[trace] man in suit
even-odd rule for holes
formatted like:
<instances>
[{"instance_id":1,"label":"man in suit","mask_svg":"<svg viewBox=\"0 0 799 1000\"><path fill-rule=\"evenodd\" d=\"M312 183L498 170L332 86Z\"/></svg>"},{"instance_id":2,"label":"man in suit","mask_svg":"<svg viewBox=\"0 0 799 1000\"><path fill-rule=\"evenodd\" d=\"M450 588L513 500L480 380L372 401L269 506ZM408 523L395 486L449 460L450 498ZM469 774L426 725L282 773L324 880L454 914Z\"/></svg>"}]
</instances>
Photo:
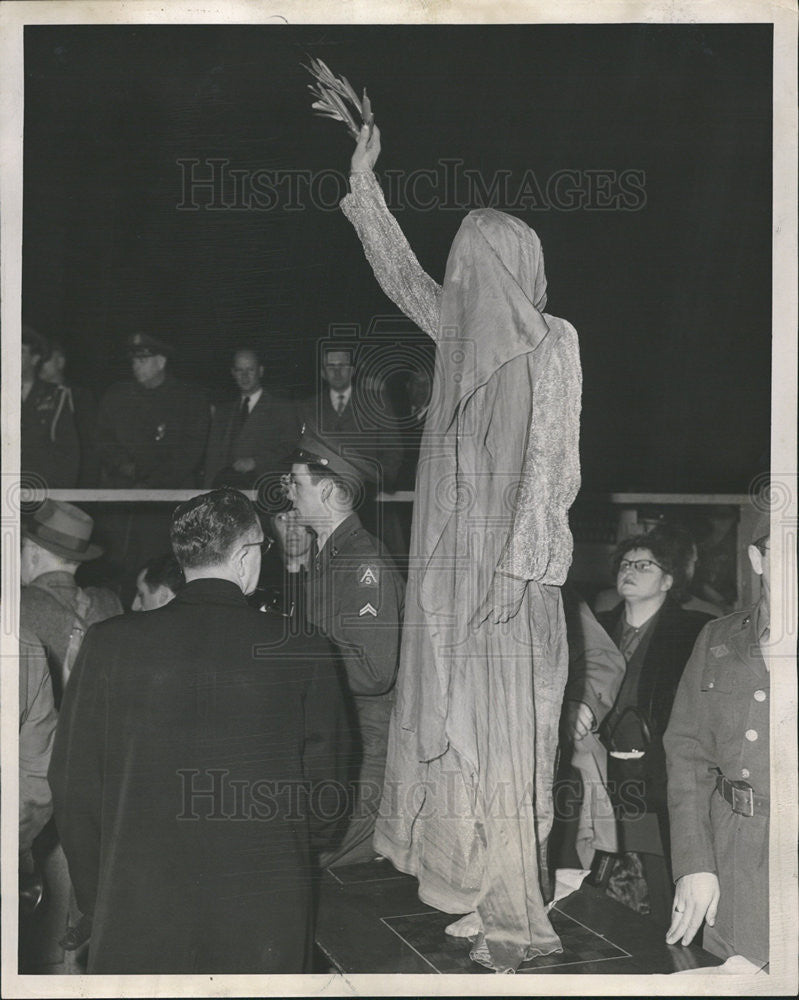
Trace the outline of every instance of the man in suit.
<instances>
[{"instance_id":1,"label":"man in suit","mask_svg":"<svg viewBox=\"0 0 799 1000\"><path fill-rule=\"evenodd\" d=\"M298 430L293 410L289 403L267 392L262 385L264 369L255 351L242 348L233 355L231 374L240 392L235 399L218 406L213 416L205 464L204 482L207 487L227 485L242 489L252 489L262 475L282 471L281 461L296 441Z\"/></svg>"},{"instance_id":2,"label":"man in suit","mask_svg":"<svg viewBox=\"0 0 799 1000\"><path fill-rule=\"evenodd\" d=\"M62 707L49 774L56 816L81 911L93 921L88 964L89 973L297 973L308 971L312 940L310 851L323 845L336 819L339 746L344 722L339 680L328 646L317 636L291 641L277 619L250 608L245 597L257 587L264 533L254 507L241 493L226 487L178 505L171 522L171 543L188 582L171 603L145 614L130 614L88 630Z\"/></svg>"},{"instance_id":3,"label":"man in suit","mask_svg":"<svg viewBox=\"0 0 799 1000\"><path fill-rule=\"evenodd\" d=\"M366 502L360 506L360 514L368 531L382 540L392 553L399 554L406 548L398 519L391 505L378 504L374 499L376 493L382 491L391 492L395 489L404 451L403 437L392 405L384 393L363 379L357 379L354 350L330 345L323 350L320 373L324 386L319 392L298 404L298 421L302 429L310 430L329 447L338 453L355 457L364 471Z\"/></svg>"},{"instance_id":4,"label":"man in suit","mask_svg":"<svg viewBox=\"0 0 799 1000\"><path fill-rule=\"evenodd\" d=\"M770 794L769 725L770 673L763 652L769 641L770 553L769 514L762 514L756 522L747 551L753 570L761 579L760 601L752 608L711 622L700 633L679 686L664 741L667 758L672 863L676 886L672 920L665 941L689 945L704 920L703 948L723 959L740 954L759 968L769 962L769 828Z\"/></svg>"}]
</instances>

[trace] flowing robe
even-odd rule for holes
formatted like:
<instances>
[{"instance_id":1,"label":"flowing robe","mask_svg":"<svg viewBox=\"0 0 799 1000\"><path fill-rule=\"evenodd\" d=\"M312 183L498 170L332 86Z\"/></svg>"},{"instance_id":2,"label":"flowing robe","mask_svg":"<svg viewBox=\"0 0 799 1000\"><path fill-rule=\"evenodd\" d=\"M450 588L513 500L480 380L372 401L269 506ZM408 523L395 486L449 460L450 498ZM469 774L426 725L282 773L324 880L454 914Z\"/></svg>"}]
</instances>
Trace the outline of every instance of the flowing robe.
<instances>
[{"instance_id":1,"label":"flowing robe","mask_svg":"<svg viewBox=\"0 0 799 1000\"><path fill-rule=\"evenodd\" d=\"M560 942L545 914L538 863L552 823L552 787L558 723L568 661L561 591L573 549L566 515L579 487L578 439L581 379L576 333L568 323L543 313L546 285L540 241L522 221L488 208L468 214L451 247L443 290L422 270L386 205L373 173L352 175L352 190L341 206L357 231L376 276L387 295L437 343L435 379L418 464L397 700L391 723L385 787L374 848L418 879L420 899L448 913L479 912L483 929L471 948L473 959L499 971L514 971L522 961L560 949ZM528 581L519 612L506 624L471 624L498 571Z\"/></svg>"}]
</instances>

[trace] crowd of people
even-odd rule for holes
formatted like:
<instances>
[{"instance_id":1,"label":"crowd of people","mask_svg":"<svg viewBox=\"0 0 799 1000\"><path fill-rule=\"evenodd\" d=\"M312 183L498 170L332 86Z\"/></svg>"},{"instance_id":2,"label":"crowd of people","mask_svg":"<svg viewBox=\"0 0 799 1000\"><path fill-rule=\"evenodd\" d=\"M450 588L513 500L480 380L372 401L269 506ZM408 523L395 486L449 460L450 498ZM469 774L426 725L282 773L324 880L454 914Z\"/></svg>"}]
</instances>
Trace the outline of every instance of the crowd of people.
<instances>
[{"instance_id":1,"label":"crowd of people","mask_svg":"<svg viewBox=\"0 0 799 1000\"><path fill-rule=\"evenodd\" d=\"M317 428L322 436L372 460L370 483L380 489L412 488L418 439L419 410L429 402L430 384L422 370L410 368L396 404L387 389L356 378L356 350L330 342L321 357L321 390L303 399L265 389L263 360L255 349L246 346L232 352L230 375L237 391L233 398L212 406L206 389L175 377L170 369L174 346L149 332L130 335L126 344L132 378L111 385L97 403L90 390L68 382L65 347L25 324L22 337L21 469L24 477L46 488L178 489L229 485L243 490L255 488L279 468L307 425Z\"/></svg>"},{"instance_id":2,"label":"crowd of people","mask_svg":"<svg viewBox=\"0 0 799 1000\"><path fill-rule=\"evenodd\" d=\"M545 312L546 282L540 241L521 221L487 208L468 214L454 240L441 287L423 272L388 209L373 171L381 139L377 127L361 131L352 162L351 191L342 205L384 290L437 345L433 382L413 387L421 429L407 573L401 573L373 530L374 488L395 481L403 456L375 401L359 415L352 355L336 348L323 357L324 388L303 408L286 410L263 388L260 361L250 350L237 351L231 368L240 396L212 416L200 393L173 381L168 370L169 344L142 333L130 340L134 381L110 389L93 424L101 481L121 487L197 486L201 468L206 491L174 507L168 552L138 568L133 614L123 614L115 594L75 584L76 569L99 555L89 514L49 498L25 521L22 553L20 900L27 907L20 960L28 970L129 973L300 972L312 969L314 879L321 870L380 859L417 878L421 900L457 918L447 929L480 965L502 973L563 947L547 913L556 866L591 868L591 881L650 921L668 943L690 944L704 921L704 945L721 960L740 954L756 969L768 963L769 674L763 652L769 636L769 521L760 516L747 552L762 583L755 608L719 619L686 603L697 552L685 531L667 524L622 540L614 557L617 601L596 615L566 580L573 550L567 515L579 487L578 434L581 376L576 333L569 323ZM62 422L75 405L37 377L47 357L29 338L23 346L23 407L32 399L39 451L69 437ZM581 780L573 823L558 806L557 751ZM269 473L279 478L284 508L260 509L241 492ZM42 882L50 888L49 906L40 905Z\"/></svg>"}]
</instances>

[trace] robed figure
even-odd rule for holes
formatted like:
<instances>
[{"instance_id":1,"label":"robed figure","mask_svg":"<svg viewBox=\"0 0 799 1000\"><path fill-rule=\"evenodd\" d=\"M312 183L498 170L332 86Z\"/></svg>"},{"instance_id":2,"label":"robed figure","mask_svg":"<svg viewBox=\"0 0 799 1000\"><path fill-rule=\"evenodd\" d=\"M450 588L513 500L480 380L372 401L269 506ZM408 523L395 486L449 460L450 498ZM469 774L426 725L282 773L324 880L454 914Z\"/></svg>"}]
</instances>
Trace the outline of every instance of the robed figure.
<instances>
[{"instance_id":1,"label":"robed figure","mask_svg":"<svg viewBox=\"0 0 799 1000\"><path fill-rule=\"evenodd\" d=\"M470 915L450 930L472 938L471 958L499 971L512 971L529 958L561 949L546 913L542 889L546 840L552 824L552 785L560 711L568 660L561 592L573 552L567 514L579 487L578 444L581 376L576 332L567 322L544 313L546 284L540 240L522 221L493 209L475 210L465 218L450 249L443 289L423 271L386 204L372 168L379 152L379 132L363 129L353 158L350 194L341 202L383 290L437 345L434 385L419 456L397 700L391 724L385 786L374 846L400 869L418 877L420 899L442 911Z\"/></svg>"}]
</instances>

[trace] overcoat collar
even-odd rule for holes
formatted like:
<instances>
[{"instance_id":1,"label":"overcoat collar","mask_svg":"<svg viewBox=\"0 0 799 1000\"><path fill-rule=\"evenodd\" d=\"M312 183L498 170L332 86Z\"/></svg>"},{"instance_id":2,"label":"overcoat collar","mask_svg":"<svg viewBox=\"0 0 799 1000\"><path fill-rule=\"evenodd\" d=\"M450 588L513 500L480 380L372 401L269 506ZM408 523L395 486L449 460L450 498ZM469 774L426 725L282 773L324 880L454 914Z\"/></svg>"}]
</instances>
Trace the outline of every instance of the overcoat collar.
<instances>
[{"instance_id":1,"label":"overcoat collar","mask_svg":"<svg viewBox=\"0 0 799 1000\"><path fill-rule=\"evenodd\" d=\"M758 633L758 609L755 605L741 621L740 626L730 637L730 643L741 660L748 665L759 674L766 674L766 667L760 646L760 637Z\"/></svg>"},{"instance_id":2,"label":"overcoat collar","mask_svg":"<svg viewBox=\"0 0 799 1000\"><path fill-rule=\"evenodd\" d=\"M32 581L29 585L49 592L59 593L63 594L66 590L71 593L77 590L77 585L73 574L67 571L57 570L41 574Z\"/></svg>"},{"instance_id":3,"label":"overcoat collar","mask_svg":"<svg viewBox=\"0 0 799 1000\"><path fill-rule=\"evenodd\" d=\"M178 603L197 604L227 604L243 606L248 606L245 596L239 587L233 582L218 578L203 578L190 581L180 590L175 599Z\"/></svg>"}]
</instances>

